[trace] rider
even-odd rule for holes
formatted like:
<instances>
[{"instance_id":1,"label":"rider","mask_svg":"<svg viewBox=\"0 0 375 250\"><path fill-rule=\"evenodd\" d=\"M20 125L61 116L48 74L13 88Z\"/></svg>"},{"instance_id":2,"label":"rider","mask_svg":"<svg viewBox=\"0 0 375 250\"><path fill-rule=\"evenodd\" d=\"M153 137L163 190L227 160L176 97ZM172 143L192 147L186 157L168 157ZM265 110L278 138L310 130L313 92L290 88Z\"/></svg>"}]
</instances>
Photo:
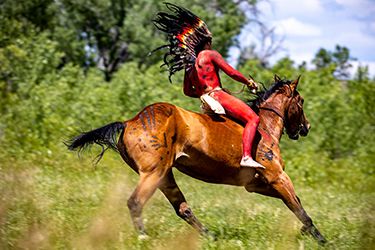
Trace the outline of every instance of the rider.
<instances>
[{"instance_id":1,"label":"rider","mask_svg":"<svg viewBox=\"0 0 375 250\"><path fill-rule=\"evenodd\" d=\"M170 49L165 56L170 55L174 57L169 61L165 61L165 65L173 64L169 69L170 74L169 78L177 71L185 69L184 86L184 94L191 97L200 98L205 106L211 108L215 113L222 114L226 113L230 116L246 123L243 134L243 156L240 163L241 167L246 167L265 168L251 158L251 148L259 121L259 117L250 107L240 100L222 90L219 74L220 69L235 80L255 89L259 86L252 80L245 77L239 72L226 63L222 57L218 52L212 50L212 37L205 23L192 13L184 8L168 3L166 3L168 9L177 14L175 15L167 14L162 12L158 13L158 17L154 22L157 28L167 33L170 44L161 47L153 51L167 47Z\"/></svg>"}]
</instances>

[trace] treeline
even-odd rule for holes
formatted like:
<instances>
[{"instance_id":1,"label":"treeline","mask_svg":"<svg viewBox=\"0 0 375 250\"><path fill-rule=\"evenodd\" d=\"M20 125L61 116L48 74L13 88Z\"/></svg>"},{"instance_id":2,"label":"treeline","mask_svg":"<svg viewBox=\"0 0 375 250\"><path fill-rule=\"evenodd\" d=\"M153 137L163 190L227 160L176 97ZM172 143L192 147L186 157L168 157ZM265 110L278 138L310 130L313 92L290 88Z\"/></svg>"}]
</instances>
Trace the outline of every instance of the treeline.
<instances>
[{"instance_id":1,"label":"treeline","mask_svg":"<svg viewBox=\"0 0 375 250\"><path fill-rule=\"evenodd\" d=\"M185 106L179 93L180 87L168 84L166 75L160 74L159 66L163 56L161 52L148 57L148 53L166 42L165 34L161 34L152 24L152 20L160 10L166 10L163 2L150 0L133 1L129 0L106 0L70 1L39 0L29 1L2 1L0 7L0 85L1 141L14 143L14 148L20 148L27 152L38 151L40 147L50 147L51 143L64 133L74 131L78 124L95 126L113 119L125 119L152 101L170 101ZM239 8L239 3L224 1L207 1L203 3L196 0L175 2L187 6L212 25L211 31L218 34L215 38L216 48L225 56L228 50L236 41L235 36L239 34L242 26L247 22L244 11ZM173 80L177 83L182 81L177 77Z\"/></svg>"},{"instance_id":2,"label":"treeline","mask_svg":"<svg viewBox=\"0 0 375 250\"><path fill-rule=\"evenodd\" d=\"M269 79L273 73L289 79L295 79L298 75L302 75L298 90L305 100L304 111L312 127L308 136L297 141L288 140L287 136L282 138L281 151L287 167L286 171L293 174L293 180L297 179L300 181L307 182L311 185L320 185L324 182L334 183L343 187L350 187L374 191L375 161L375 151L372 145L375 138L375 112L373 108L375 104L375 80L369 77L367 67L359 67L352 79L340 80L337 76L342 76L342 68L334 59L326 65L315 70L306 70L303 65L294 68L294 62L287 58L279 60L272 68L264 70L256 70L260 66L258 61L250 60L239 70L243 72L252 72L254 79ZM315 60L319 58L317 53Z\"/></svg>"},{"instance_id":3,"label":"treeline","mask_svg":"<svg viewBox=\"0 0 375 250\"><path fill-rule=\"evenodd\" d=\"M151 22L157 12L165 8L160 1L98 0L94 1L46 0L24 1L3 1L0 7L0 139L1 146L0 159L20 160L40 155L47 157L57 151L66 150L61 141L78 131L92 129L114 121L130 119L145 106L160 101L169 102L189 110L199 111L199 101L182 95L182 72L173 77L173 84L168 83L168 73L160 73L162 53L147 57L147 53L165 42L165 36L157 31ZM297 66L288 58L280 59L276 65L267 68L257 59L248 58L240 62L239 69L244 75L251 74L257 82L272 83L274 73L283 78L294 80L298 75L302 75L299 91L305 99L305 112L312 126L310 134L296 142L285 137L282 141L282 153L289 173L296 179L311 185L324 181L355 188L373 188L375 151L372 145L375 138L375 79L369 78L367 67L359 67L355 76L350 78L346 75L350 59L349 48L338 46L334 52L323 49L317 52L314 62L317 67L313 70L307 70L304 64ZM242 26L251 20L246 19L244 12L235 1L191 1L176 2L188 7L208 23L211 31L214 35L214 48L226 57L230 46L234 45ZM234 92L242 86L223 76L223 84ZM257 3L249 0L249 6ZM240 98L247 98L243 93Z\"/></svg>"}]
</instances>

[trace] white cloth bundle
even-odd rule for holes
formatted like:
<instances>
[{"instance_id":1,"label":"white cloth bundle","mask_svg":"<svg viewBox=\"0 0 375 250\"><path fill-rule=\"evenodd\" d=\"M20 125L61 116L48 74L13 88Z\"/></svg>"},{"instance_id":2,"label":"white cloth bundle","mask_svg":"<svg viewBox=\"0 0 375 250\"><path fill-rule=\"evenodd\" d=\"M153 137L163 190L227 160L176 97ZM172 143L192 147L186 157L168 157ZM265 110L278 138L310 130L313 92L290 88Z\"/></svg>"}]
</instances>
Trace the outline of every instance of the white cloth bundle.
<instances>
[{"instance_id":1,"label":"white cloth bundle","mask_svg":"<svg viewBox=\"0 0 375 250\"><path fill-rule=\"evenodd\" d=\"M205 94L200 97L201 101L205 104L213 111L217 114L224 115L226 114L224 109L220 103L209 95L214 91L219 90L221 90L221 88L215 88L215 89Z\"/></svg>"}]
</instances>

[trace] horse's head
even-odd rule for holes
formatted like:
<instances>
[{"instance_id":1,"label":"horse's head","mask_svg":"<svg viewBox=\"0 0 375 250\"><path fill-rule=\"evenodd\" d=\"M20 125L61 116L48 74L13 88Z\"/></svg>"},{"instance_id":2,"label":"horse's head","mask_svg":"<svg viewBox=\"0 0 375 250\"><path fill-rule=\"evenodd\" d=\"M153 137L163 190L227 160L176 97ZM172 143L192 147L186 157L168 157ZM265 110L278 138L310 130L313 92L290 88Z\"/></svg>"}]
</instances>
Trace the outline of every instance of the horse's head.
<instances>
[{"instance_id":1,"label":"horse's head","mask_svg":"<svg viewBox=\"0 0 375 250\"><path fill-rule=\"evenodd\" d=\"M299 138L299 135L303 136L307 135L311 126L310 125L305 115L303 108L304 99L302 98L297 90L297 86L299 82L300 75L296 80L289 84L284 86L284 94L288 99L284 106L285 110L284 115L285 119L285 123L284 125L289 138L296 140ZM276 76L275 78L277 81L278 79Z\"/></svg>"},{"instance_id":2,"label":"horse's head","mask_svg":"<svg viewBox=\"0 0 375 250\"><path fill-rule=\"evenodd\" d=\"M306 136L310 128L310 125L304 113L303 106L304 100L297 91L297 87L300 77L299 77L293 82L282 80L275 76L275 82L273 86L264 90L264 91L258 93L258 98L251 101L253 110L257 110L261 109L271 111L283 119L283 122L277 124L272 121L268 122L269 127L279 126L282 130L282 126L285 127L287 133L290 138L295 140L299 138L299 135ZM267 112L263 116L267 116L271 113Z\"/></svg>"}]
</instances>

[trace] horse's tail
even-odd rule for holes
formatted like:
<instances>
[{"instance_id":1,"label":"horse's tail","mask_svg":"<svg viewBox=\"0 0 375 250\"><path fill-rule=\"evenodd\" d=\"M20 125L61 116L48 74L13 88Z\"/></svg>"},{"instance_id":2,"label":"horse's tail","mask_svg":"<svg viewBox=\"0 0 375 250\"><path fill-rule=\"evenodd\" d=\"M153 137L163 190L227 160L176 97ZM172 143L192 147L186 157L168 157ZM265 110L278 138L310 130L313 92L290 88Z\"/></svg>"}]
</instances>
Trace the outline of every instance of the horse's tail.
<instances>
[{"instance_id":1,"label":"horse's tail","mask_svg":"<svg viewBox=\"0 0 375 250\"><path fill-rule=\"evenodd\" d=\"M97 164L100 160L107 149L111 149L121 154L119 147L117 138L120 133L120 140L123 140L122 137L126 127L126 122L114 122L107 125L81 134L63 143L69 148L67 149L74 151L78 151L78 153L82 153L88 148L92 146L95 143L102 147L102 151L95 159L95 164Z\"/></svg>"}]
</instances>

